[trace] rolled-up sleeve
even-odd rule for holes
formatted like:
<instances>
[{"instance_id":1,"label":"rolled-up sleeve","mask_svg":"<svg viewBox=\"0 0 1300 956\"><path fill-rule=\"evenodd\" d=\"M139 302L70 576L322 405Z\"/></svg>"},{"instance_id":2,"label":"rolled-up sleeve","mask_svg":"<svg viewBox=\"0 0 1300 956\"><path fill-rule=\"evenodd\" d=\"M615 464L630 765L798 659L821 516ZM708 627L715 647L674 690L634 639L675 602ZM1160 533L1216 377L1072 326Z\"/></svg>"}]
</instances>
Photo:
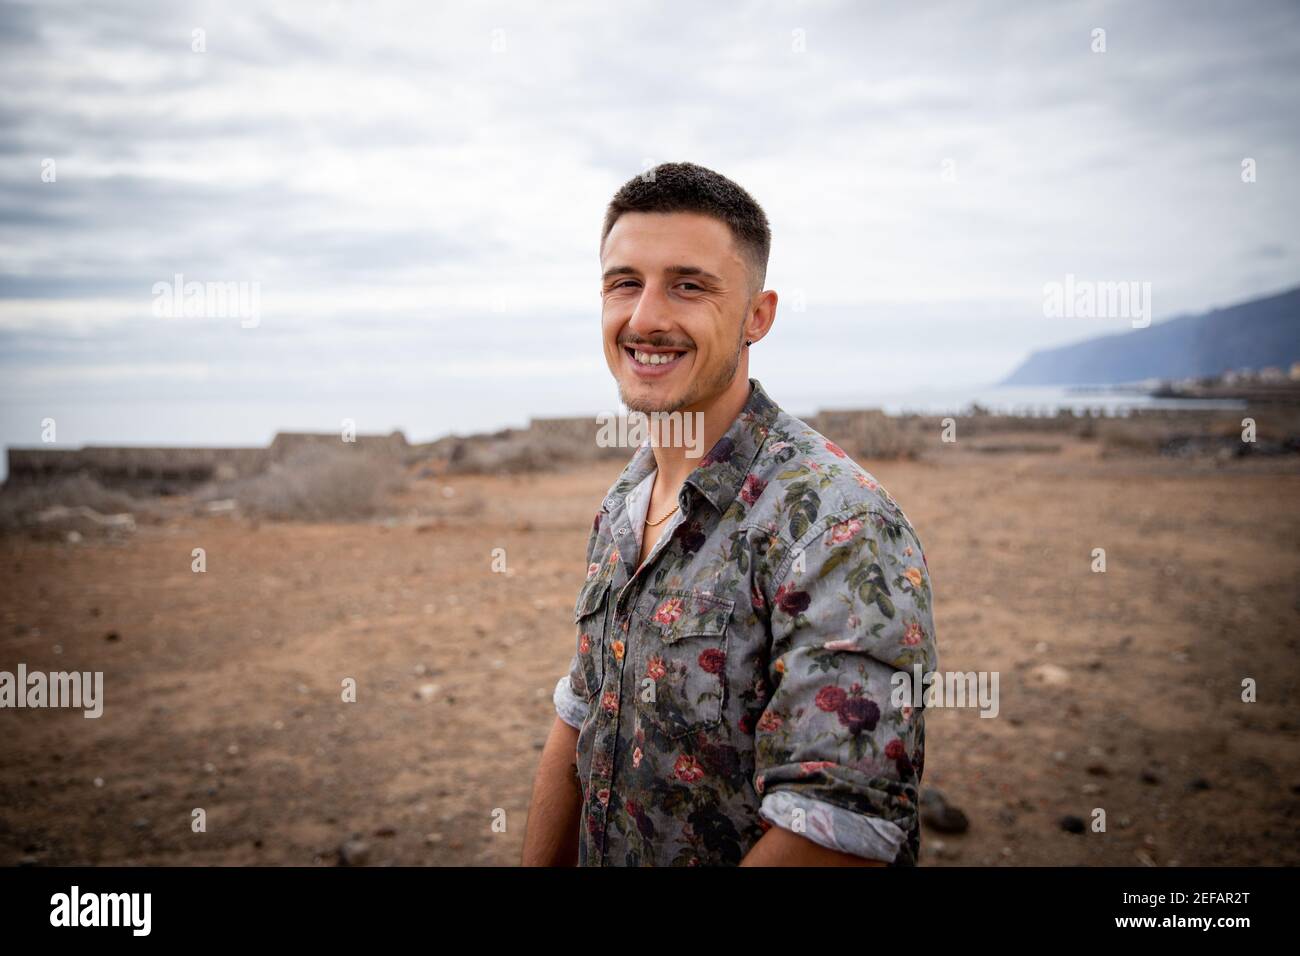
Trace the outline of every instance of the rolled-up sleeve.
<instances>
[{"instance_id":1,"label":"rolled-up sleeve","mask_svg":"<svg viewBox=\"0 0 1300 956\"><path fill-rule=\"evenodd\" d=\"M588 703L573 692L570 676L579 665L576 654L571 664L570 673L566 674L558 680L553 693L553 701L557 715L568 724L576 729L580 729L588 714Z\"/></svg>"},{"instance_id":2,"label":"rolled-up sleeve","mask_svg":"<svg viewBox=\"0 0 1300 956\"><path fill-rule=\"evenodd\" d=\"M914 865L919 847L919 789L924 757L924 715L921 701L894 689L899 672L912 679L918 664L921 674L937 669L929 574L916 535L898 511L857 506L817 523L783 557L768 586L773 644L768 668L773 693L755 725L756 760L755 787L762 796L761 817L829 848L865 858Z\"/></svg>"}]
</instances>

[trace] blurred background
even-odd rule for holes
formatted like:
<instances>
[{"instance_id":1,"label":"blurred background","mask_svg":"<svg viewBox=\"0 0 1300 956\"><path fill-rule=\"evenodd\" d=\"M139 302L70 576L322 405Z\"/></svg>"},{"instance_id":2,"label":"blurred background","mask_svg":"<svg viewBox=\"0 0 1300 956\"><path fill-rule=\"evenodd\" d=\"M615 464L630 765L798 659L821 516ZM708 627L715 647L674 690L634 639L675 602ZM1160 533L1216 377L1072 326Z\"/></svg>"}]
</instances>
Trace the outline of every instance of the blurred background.
<instances>
[{"instance_id":1,"label":"blurred background","mask_svg":"<svg viewBox=\"0 0 1300 956\"><path fill-rule=\"evenodd\" d=\"M765 206L775 235L768 284L782 296L782 319L756 360L758 375L797 413L845 402L955 408L1007 377L1030 351L1131 327L1125 319L1044 319L1042 285L1065 277L1151 282L1154 321L1236 303L1297 285L1297 20L1292 3L1253 3L1247 16L1223 3L890 3L874 5L810 2L729 4L707 14L683 4L392 4L6 4L3 9L3 272L0 276L1 437L6 444L40 444L43 417L59 420L60 443L266 444L278 429L336 430L347 416L364 431L404 430L413 440L524 423L527 414L589 414L617 403L598 345L598 236L603 207L620 184L658 162L689 159L735 178ZM259 283L260 325L155 317L153 285L180 274L188 281ZM1241 161L1257 161L1257 182L1242 184ZM1093 52L1093 30L1105 29L1105 53ZM56 182L41 180L44 160L55 161Z\"/></svg>"},{"instance_id":2,"label":"blurred background","mask_svg":"<svg viewBox=\"0 0 1300 956\"><path fill-rule=\"evenodd\" d=\"M0 711L0 862L501 863L517 861L532 769L552 716L549 693L572 651L572 605L592 511L630 452L594 447L595 415L619 409L599 343L598 235L605 205L621 184L661 162L691 160L737 180L767 210L774 237L767 286L781 295L775 331L752 353L751 372L778 402L839 442L883 481L919 530L934 575L939 648L945 668L1003 671L1001 719L938 711L930 723L925 863L1297 863L1300 749L1293 702L1300 603L1300 184L1300 8L1293 3L805 3L0 3L0 436L7 450L0 503L0 668L104 670L106 714ZM1098 805L1111 808L1108 833L1077 832ZM1265 679L1256 704L1240 701L1242 678ZM356 703L340 702L341 680L359 685ZM191 282L207 297L186 312Z\"/></svg>"}]
</instances>

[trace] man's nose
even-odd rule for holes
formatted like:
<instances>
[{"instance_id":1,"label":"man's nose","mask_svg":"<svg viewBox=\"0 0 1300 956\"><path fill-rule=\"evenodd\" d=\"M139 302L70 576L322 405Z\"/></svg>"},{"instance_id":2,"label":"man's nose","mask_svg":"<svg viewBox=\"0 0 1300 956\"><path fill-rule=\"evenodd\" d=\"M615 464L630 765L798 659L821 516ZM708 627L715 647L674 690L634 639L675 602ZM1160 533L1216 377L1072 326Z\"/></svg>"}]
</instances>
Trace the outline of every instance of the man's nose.
<instances>
[{"instance_id":1,"label":"man's nose","mask_svg":"<svg viewBox=\"0 0 1300 956\"><path fill-rule=\"evenodd\" d=\"M647 285L642 290L628 323L628 327L640 335L647 336L653 333L667 331L673 327L670 305L662 289L652 285Z\"/></svg>"}]
</instances>

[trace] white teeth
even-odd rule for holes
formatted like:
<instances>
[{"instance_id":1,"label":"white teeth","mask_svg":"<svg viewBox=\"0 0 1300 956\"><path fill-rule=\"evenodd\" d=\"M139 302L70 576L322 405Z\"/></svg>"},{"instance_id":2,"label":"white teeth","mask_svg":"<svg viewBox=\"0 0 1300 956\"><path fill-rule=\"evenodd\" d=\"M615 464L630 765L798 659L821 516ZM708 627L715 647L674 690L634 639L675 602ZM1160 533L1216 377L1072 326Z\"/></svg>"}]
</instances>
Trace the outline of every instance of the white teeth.
<instances>
[{"instance_id":1,"label":"white teeth","mask_svg":"<svg viewBox=\"0 0 1300 956\"><path fill-rule=\"evenodd\" d=\"M676 359L680 353L646 353L638 350L634 350L634 357L637 362L641 364L651 365L666 364Z\"/></svg>"}]
</instances>

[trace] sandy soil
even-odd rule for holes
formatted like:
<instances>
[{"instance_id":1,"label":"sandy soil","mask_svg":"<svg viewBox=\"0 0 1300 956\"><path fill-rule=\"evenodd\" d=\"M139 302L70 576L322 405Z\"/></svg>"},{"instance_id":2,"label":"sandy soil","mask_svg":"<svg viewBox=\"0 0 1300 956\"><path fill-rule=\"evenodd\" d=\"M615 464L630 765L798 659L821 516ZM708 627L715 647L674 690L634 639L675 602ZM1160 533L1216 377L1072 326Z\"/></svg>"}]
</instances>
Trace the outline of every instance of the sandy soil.
<instances>
[{"instance_id":1,"label":"sandy soil","mask_svg":"<svg viewBox=\"0 0 1300 956\"><path fill-rule=\"evenodd\" d=\"M270 524L207 515L145 527L125 542L41 542L14 535L1 539L0 669L104 670L107 706L98 721L55 710L0 710L0 863L335 864L346 841L366 864L514 864L519 856L535 760L554 715L549 695L572 650L571 611L591 515L619 466L606 464L533 478L420 480L406 496L425 516L345 525ZM1300 864L1300 722L1295 709L1300 600L1300 468L1294 460L1190 464L1151 458L1101 460L1096 445L1067 438L1058 453L980 454L970 442L915 462L864 462L899 501L919 531L932 571L942 669L1000 671L1001 715L986 720L975 710L934 710L929 717L925 784L940 788L971 820L964 835L924 832L922 864ZM1107 810L1107 832L1066 833L1061 816L1090 817L1095 806ZM1244 676L1258 680L1258 703L1239 699ZM1093 548L1106 548L1107 573L1091 571ZM193 548L206 549L207 572L191 571ZM493 572L493 548L504 548L509 573ZM193 809L206 810L207 832L191 832ZM340 699L346 677L358 683L355 704Z\"/></svg>"}]
</instances>

